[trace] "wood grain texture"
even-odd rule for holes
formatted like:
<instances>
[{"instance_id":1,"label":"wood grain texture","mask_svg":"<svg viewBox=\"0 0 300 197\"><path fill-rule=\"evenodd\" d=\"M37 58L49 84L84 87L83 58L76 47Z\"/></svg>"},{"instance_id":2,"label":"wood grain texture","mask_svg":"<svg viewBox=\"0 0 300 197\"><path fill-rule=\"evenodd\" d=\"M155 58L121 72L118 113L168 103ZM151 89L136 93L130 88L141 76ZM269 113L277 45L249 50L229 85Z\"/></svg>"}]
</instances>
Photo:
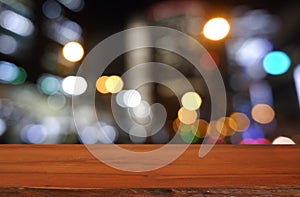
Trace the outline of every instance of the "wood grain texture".
<instances>
[{"instance_id":1,"label":"wood grain texture","mask_svg":"<svg viewBox=\"0 0 300 197\"><path fill-rule=\"evenodd\" d=\"M300 191L300 146L263 146L231 145L216 145L206 157L198 158L199 145L191 145L183 155L175 161L167 166L157 170L148 172L126 172L114 169L95 159L83 145L0 145L0 193L18 196L19 191L38 196L40 192L45 192L50 195L52 190L63 194L67 191L87 190L91 196L97 196L97 190L101 189L103 195L110 196L111 192L121 192L130 196L137 191L144 196L156 196L155 192L164 192L164 196L183 196L182 191L197 192L203 194L208 191L222 192L233 193L245 191L260 192L265 191L265 194L282 192L287 194L291 192L289 196L297 195ZM124 148L137 151L146 151L154 149L162 145L119 145ZM100 150L110 151L110 145L97 145ZM175 148L182 145L171 145ZM188 190L183 188L195 188ZM119 189L128 188L124 191ZM146 189L148 188L159 188L157 189Z\"/></svg>"}]
</instances>

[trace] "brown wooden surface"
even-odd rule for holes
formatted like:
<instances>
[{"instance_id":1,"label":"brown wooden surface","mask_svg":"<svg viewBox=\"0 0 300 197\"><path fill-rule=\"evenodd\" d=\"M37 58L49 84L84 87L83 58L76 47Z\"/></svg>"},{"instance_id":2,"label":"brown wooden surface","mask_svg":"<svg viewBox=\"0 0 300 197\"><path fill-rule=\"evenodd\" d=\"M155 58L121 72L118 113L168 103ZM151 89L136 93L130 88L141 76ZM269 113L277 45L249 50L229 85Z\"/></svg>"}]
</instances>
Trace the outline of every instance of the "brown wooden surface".
<instances>
[{"instance_id":1,"label":"brown wooden surface","mask_svg":"<svg viewBox=\"0 0 300 197\"><path fill-rule=\"evenodd\" d=\"M219 195L245 191L252 193L265 191L265 195L277 193L284 193L288 196L297 196L300 192L300 146L278 146L216 145L205 158L198 158L199 145L191 145L183 155L174 162L163 168L150 172L125 172L114 169L95 159L83 145L0 145L0 193L7 195L14 195L18 196L21 191L24 195L27 191L33 196L43 192L48 195L54 190L62 195L67 191L73 191L90 192L90 197L94 194L99 194L98 190L101 189L103 195L110 195L114 192L131 195L137 192L145 196L160 195L159 192L165 192L164 195L181 196L186 192L206 193L219 191ZM137 151L152 150L161 145L119 145L125 148ZM110 152L110 145L99 145L99 148ZM171 145L175 148L181 145ZM147 188L162 188L160 189L145 189ZM195 188L188 190L184 188Z\"/></svg>"}]
</instances>

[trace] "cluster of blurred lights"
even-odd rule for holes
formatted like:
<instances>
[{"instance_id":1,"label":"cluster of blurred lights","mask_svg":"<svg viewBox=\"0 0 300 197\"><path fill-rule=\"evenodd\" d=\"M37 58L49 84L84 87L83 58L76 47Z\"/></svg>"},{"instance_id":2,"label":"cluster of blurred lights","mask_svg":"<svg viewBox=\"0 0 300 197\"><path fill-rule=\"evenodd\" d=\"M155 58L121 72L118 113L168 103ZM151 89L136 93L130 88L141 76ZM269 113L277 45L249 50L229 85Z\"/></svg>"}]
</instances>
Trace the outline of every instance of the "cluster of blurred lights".
<instances>
[{"instance_id":1,"label":"cluster of blurred lights","mask_svg":"<svg viewBox=\"0 0 300 197\"><path fill-rule=\"evenodd\" d=\"M102 76L97 79L96 83L96 87L97 91L103 94L111 93L114 94L119 92L123 89L124 83L121 77L120 77L116 75L111 75L113 76Z\"/></svg>"},{"instance_id":2,"label":"cluster of blurred lights","mask_svg":"<svg viewBox=\"0 0 300 197\"><path fill-rule=\"evenodd\" d=\"M188 143L196 143L200 137L201 137L206 134L206 129L204 132L203 129L205 127L205 121L203 120L197 120L198 116L197 110L201 107L202 101L202 100L199 94L195 92L187 92L182 96L181 101L182 107L178 110L177 117L173 122L173 128L175 132L179 131L180 135L183 140L184 141ZM201 130L197 129L201 127Z\"/></svg>"},{"instance_id":3,"label":"cluster of blurred lights","mask_svg":"<svg viewBox=\"0 0 300 197\"><path fill-rule=\"evenodd\" d=\"M82 77L78 76L68 76L62 79L60 77L53 75L47 74L43 74L38 80L38 85L39 89L45 94L48 95L56 95L52 97L49 97L49 103L58 102L58 98L61 98L61 97L62 96L57 94L62 91L66 94L69 95L73 95L75 96L83 94L86 90L87 88L87 84L86 80ZM62 102L63 102L62 98L61 101Z\"/></svg>"},{"instance_id":4,"label":"cluster of blurred lights","mask_svg":"<svg viewBox=\"0 0 300 197\"><path fill-rule=\"evenodd\" d=\"M4 61L0 61L0 82L3 83L9 84L13 84L15 85L24 83L27 77L27 74L24 68L16 66L15 64L8 62Z\"/></svg>"},{"instance_id":5,"label":"cluster of blurred lights","mask_svg":"<svg viewBox=\"0 0 300 197\"><path fill-rule=\"evenodd\" d=\"M241 112L234 112L228 117L223 117L209 123L205 120L199 119L197 110L201 107L202 99L196 92L189 92L183 95L181 99L182 106L178 111L177 117L173 122L173 131L179 131L182 139L189 143L195 143L209 132L211 139L214 138L214 132L220 133L222 138L218 138L217 143L225 143L224 137L234 138L236 134L241 136L240 144L271 144L265 137L263 130L258 126L252 126L257 123L262 124L269 124L275 119L275 113L272 107L273 99L270 84L261 80L266 74L279 75L286 73L291 65L290 57L282 51L272 51L273 47L269 40L260 36L246 36L245 41L241 41L233 52L235 61L244 68L249 77L258 81L249 85L245 82L251 98L252 107L250 113L255 124L251 124L250 120L246 114ZM80 11L84 5L84 0L57 0L60 1L48 0L43 3L43 14L50 19L58 19L52 25L56 31L48 31L57 42L64 45L62 52L65 59L71 62L78 62L84 57L84 50L81 44L77 42L81 39L81 27L75 22L62 19L63 10L62 5L73 11ZM143 100L141 94L136 90L123 90L124 82L120 76L100 76L96 83L96 90L103 94L116 94L116 103L123 108L128 108L129 115L135 119L143 119L151 116L151 106L147 101ZM87 82L83 77L73 76L62 78L52 75L43 75L38 81L38 86L41 91L48 96L47 101L50 108L55 109L60 109L66 104L66 98L61 92L67 95L81 95L87 90ZM34 31L34 26L29 19L9 10L2 10L0 14L0 25L7 30L21 36L30 36ZM117 131L115 127L102 123L98 123L103 125L100 128L94 125L85 128L78 133L82 143L92 144L97 143L113 143L117 138ZM216 41L225 38L231 29L229 24L224 18L214 18L206 22L203 28L203 34L208 39ZM22 84L26 79L26 71L22 68L8 62L0 61L0 82L12 84ZM27 143L45 143L50 132L49 128L43 124L28 124L22 129L21 136L23 141ZM0 53L7 54L13 54L17 49L18 43L14 37L7 35L0 35ZM147 135L147 131L143 125L135 125L130 129L129 136L133 143L145 143ZM294 77L300 106L300 64L294 70ZM289 138L281 136L273 140L272 144L296 144ZM253 31L258 31L257 29L264 27L265 20L250 20L258 22L258 26L250 25ZM0 118L0 136L4 134L7 127L6 121ZM244 23L249 24L250 18L244 17ZM241 85L238 81L233 80L232 84ZM240 87L234 87L235 90L241 90ZM255 17L254 13L248 16ZM271 28L265 28L268 32ZM244 80L243 76L238 77Z\"/></svg>"},{"instance_id":6,"label":"cluster of blurred lights","mask_svg":"<svg viewBox=\"0 0 300 197\"><path fill-rule=\"evenodd\" d=\"M81 26L77 23L66 18L60 18L54 21L46 21L44 30L46 35L51 39L59 43L60 44L64 45L69 42L75 41L79 42L82 38L81 39L82 30Z\"/></svg>"},{"instance_id":7,"label":"cluster of blurred lights","mask_svg":"<svg viewBox=\"0 0 300 197\"><path fill-rule=\"evenodd\" d=\"M222 117L217 120L214 120L209 123L205 120L201 119L197 119L197 114L195 114L190 111L186 114L186 118L182 116L182 111L187 109L181 108L178 112L178 117L174 120L172 125L174 131L179 132L181 137L185 142L190 143L196 143L199 138L204 138L208 134L209 138L205 143L211 143L215 141L216 136L221 136L217 139L217 143L225 143L223 137L231 137L232 143L251 144L270 144L271 142L265 138L264 132L257 126L251 126L251 122L247 115L241 112L233 112L230 116L226 117ZM252 109L252 119L257 122L261 124L269 124L274 118L275 113L269 105L265 104L256 104ZM238 139L237 136L241 136Z\"/></svg>"}]
</instances>

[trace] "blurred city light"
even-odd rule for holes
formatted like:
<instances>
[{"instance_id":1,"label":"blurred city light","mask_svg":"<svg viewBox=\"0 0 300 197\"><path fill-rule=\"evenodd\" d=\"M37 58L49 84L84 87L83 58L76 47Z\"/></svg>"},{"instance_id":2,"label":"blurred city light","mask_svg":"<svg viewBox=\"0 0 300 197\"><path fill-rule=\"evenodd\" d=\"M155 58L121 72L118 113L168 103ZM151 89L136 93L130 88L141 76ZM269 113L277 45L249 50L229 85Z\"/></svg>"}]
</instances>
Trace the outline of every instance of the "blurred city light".
<instances>
[{"instance_id":1,"label":"blurred city light","mask_svg":"<svg viewBox=\"0 0 300 197\"><path fill-rule=\"evenodd\" d=\"M186 93L182 96L181 100L183 107L189 110L196 110L200 108L202 101L201 97L195 92L188 92Z\"/></svg>"},{"instance_id":2,"label":"blurred city light","mask_svg":"<svg viewBox=\"0 0 300 197\"><path fill-rule=\"evenodd\" d=\"M217 2L191 0L187 1L137 2L133 3L127 2L116 7L116 2L105 2L77 0L44 0L40 2L23 0L0 0L0 143L85 143L89 144L104 143L168 143L172 138L178 143L200 143L263 144L288 144L299 143L300 73L299 39L297 33L297 21L299 13L291 10L299 6L299 2L278 2L272 5L268 2ZM144 26L148 25L172 28L190 36L204 47L198 54L193 43L172 35L163 35L157 39L152 39L152 35L145 31L137 35L126 35L123 41L98 55L101 59L111 58L107 52L123 48L131 48L141 43L162 44L171 50L152 47L130 51L110 60L109 65L103 70L105 65L88 65L92 62L80 63L85 55L89 56L97 44L109 36L128 28ZM209 74L216 69L220 71L226 88L227 110L224 116L211 118L213 105L208 86L202 74ZM180 72L182 76L173 76L169 73L162 73L150 67L140 72L125 76L128 71L145 62L161 62ZM89 96L90 91L95 94L95 108L82 104L76 111L72 107L72 96L79 98ZM187 54L195 55L195 61L201 65L205 72L199 74L193 64L177 53L184 50ZM88 75L81 76L76 72L94 66L95 78ZM78 123L80 129L77 133L72 116L72 110L80 116ZM215 16L224 16L228 16L228 20L223 18L211 18ZM157 83L153 82L162 75L162 81ZM185 80L190 83L192 89L185 86ZM139 84L145 80L146 84Z\"/></svg>"},{"instance_id":3,"label":"blurred city light","mask_svg":"<svg viewBox=\"0 0 300 197\"><path fill-rule=\"evenodd\" d=\"M2 119L0 117L0 136L2 136L5 132L7 127L6 122Z\"/></svg>"},{"instance_id":4,"label":"blurred city light","mask_svg":"<svg viewBox=\"0 0 300 197\"><path fill-rule=\"evenodd\" d=\"M84 53L84 50L80 43L74 42L70 42L66 44L65 44L62 51L64 56L68 61L72 62L76 62L80 61L83 57Z\"/></svg>"},{"instance_id":5,"label":"blurred city light","mask_svg":"<svg viewBox=\"0 0 300 197\"><path fill-rule=\"evenodd\" d=\"M300 63L299 66L298 64L294 70L294 73L293 74L296 88L297 96L298 96L299 108L300 106Z\"/></svg>"},{"instance_id":6,"label":"blurred city light","mask_svg":"<svg viewBox=\"0 0 300 197\"><path fill-rule=\"evenodd\" d=\"M64 78L62 82L62 88L64 92L70 95L79 95L83 94L86 90L87 88L87 84L86 80L82 77L78 76L69 76L65 78Z\"/></svg>"},{"instance_id":7,"label":"blurred city light","mask_svg":"<svg viewBox=\"0 0 300 197\"><path fill-rule=\"evenodd\" d=\"M2 61L0 61L0 82L6 83L10 83L17 79L19 71L18 67L14 64L8 62Z\"/></svg>"},{"instance_id":8,"label":"blurred city light","mask_svg":"<svg viewBox=\"0 0 300 197\"><path fill-rule=\"evenodd\" d=\"M32 22L27 18L10 10L4 10L0 12L0 25L4 28L12 32L21 36L30 36L34 31L34 26Z\"/></svg>"},{"instance_id":9,"label":"blurred city light","mask_svg":"<svg viewBox=\"0 0 300 197\"><path fill-rule=\"evenodd\" d=\"M236 127L237 129L237 124L233 118L229 117L223 117L219 119L218 120L216 123L216 128L219 133L223 136L230 136L234 134Z\"/></svg>"},{"instance_id":10,"label":"blurred city light","mask_svg":"<svg viewBox=\"0 0 300 197\"><path fill-rule=\"evenodd\" d=\"M207 132L207 131L209 124L206 120L202 119L198 119L196 123L197 125L198 123L197 134L196 132L197 136L197 137L202 138L204 138Z\"/></svg>"},{"instance_id":11,"label":"blurred city light","mask_svg":"<svg viewBox=\"0 0 300 197\"><path fill-rule=\"evenodd\" d=\"M290 67L291 61L288 55L285 53L281 51L274 51L269 53L264 57L263 61L263 65L264 69L268 74L275 75L279 75L283 74L288 71L289 67Z\"/></svg>"},{"instance_id":12,"label":"blurred city light","mask_svg":"<svg viewBox=\"0 0 300 197\"><path fill-rule=\"evenodd\" d=\"M42 10L45 16L49 18L49 19L53 19L58 18L60 17L62 13L62 9L60 5L60 4L53 0L46 0L43 5L42 8Z\"/></svg>"},{"instance_id":13,"label":"blurred city light","mask_svg":"<svg viewBox=\"0 0 300 197\"><path fill-rule=\"evenodd\" d=\"M294 145L295 143L294 141L287 137L280 136L278 137L277 138L273 140L272 144L283 145L283 144L290 145Z\"/></svg>"},{"instance_id":14,"label":"blurred city light","mask_svg":"<svg viewBox=\"0 0 300 197\"><path fill-rule=\"evenodd\" d=\"M259 61L270 51L271 51L273 47L271 43L267 39L263 38L251 38L247 40L246 40L238 50L236 54L236 60L239 65L247 67L249 66L253 66L257 67L259 65Z\"/></svg>"},{"instance_id":15,"label":"blurred city light","mask_svg":"<svg viewBox=\"0 0 300 197\"><path fill-rule=\"evenodd\" d=\"M98 78L96 82L96 87L97 91L103 94L106 94L110 92L106 89L106 80L110 77L106 76L102 76Z\"/></svg>"},{"instance_id":16,"label":"blurred city light","mask_svg":"<svg viewBox=\"0 0 300 197\"><path fill-rule=\"evenodd\" d=\"M230 26L226 19L222 18L213 18L206 22L203 29L203 33L205 37L211 40L215 40L214 41L223 39L224 38L228 35L230 28Z\"/></svg>"},{"instance_id":17,"label":"blurred city light","mask_svg":"<svg viewBox=\"0 0 300 197\"><path fill-rule=\"evenodd\" d=\"M187 109L183 107L181 107L178 111L178 118L182 123L187 124L192 124L196 121L197 117L197 112L195 110L191 110L193 111Z\"/></svg>"},{"instance_id":18,"label":"blurred city light","mask_svg":"<svg viewBox=\"0 0 300 197\"><path fill-rule=\"evenodd\" d=\"M229 125L233 130L238 131L244 131L248 129L250 125L250 121L246 114L238 112L235 112L230 115L230 119L231 117L233 121L231 121L230 120Z\"/></svg>"},{"instance_id":19,"label":"blurred city light","mask_svg":"<svg viewBox=\"0 0 300 197\"><path fill-rule=\"evenodd\" d=\"M77 12L81 11L84 7L85 3L84 4L84 0L57 0L61 3L66 7L71 10Z\"/></svg>"},{"instance_id":20,"label":"blurred city light","mask_svg":"<svg viewBox=\"0 0 300 197\"><path fill-rule=\"evenodd\" d=\"M123 80L118 76L114 75L109 77L105 80L105 87L108 92L112 93L116 93L122 90L122 89L124 85L124 84Z\"/></svg>"},{"instance_id":21,"label":"blurred city light","mask_svg":"<svg viewBox=\"0 0 300 197\"><path fill-rule=\"evenodd\" d=\"M275 115L275 113L274 111L269 105L265 104L256 104L252 109L251 113L252 117L255 121L259 123L264 124L270 123L274 119Z\"/></svg>"},{"instance_id":22,"label":"blurred city light","mask_svg":"<svg viewBox=\"0 0 300 197\"><path fill-rule=\"evenodd\" d=\"M3 34L4 35L0 35L0 53L9 55L15 53L18 47L18 43L17 43L16 39L11 36Z\"/></svg>"},{"instance_id":23,"label":"blurred city light","mask_svg":"<svg viewBox=\"0 0 300 197\"><path fill-rule=\"evenodd\" d=\"M42 143L46 140L48 133L48 132L45 126L38 124L34 124L32 125L28 125L24 127L21 131L21 136L23 141L27 143L38 144Z\"/></svg>"},{"instance_id":24,"label":"blurred city light","mask_svg":"<svg viewBox=\"0 0 300 197\"><path fill-rule=\"evenodd\" d=\"M196 143L199 139L199 134L197 134L198 132L197 128L193 125L183 125L180 129L180 135L184 142L189 143Z\"/></svg>"},{"instance_id":25,"label":"blurred city light","mask_svg":"<svg viewBox=\"0 0 300 197\"><path fill-rule=\"evenodd\" d=\"M97 134L98 131L97 128L93 127L87 127L85 128L81 131L79 133L80 139L82 143L87 144L93 144L97 143L98 139L96 138L98 137Z\"/></svg>"},{"instance_id":26,"label":"blurred city light","mask_svg":"<svg viewBox=\"0 0 300 197\"><path fill-rule=\"evenodd\" d=\"M141 101L139 105L130 109L129 112L131 112L131 113L135 118L142 119L147 117L150 116L151 112L151 108L148 102L144 101Z\"/></svg>"},{"instance_id":27,"label":"blurred city light","mask_svg":"<svg viewBox=\"0 0 300 197\"><path fill-rule=\"evenodd\" d=\"M141 97L140 93L136 90L126 90L124 94L122 99L124 104L125 104L125 106L133 108L133 107L137 107L141 102Z\"/></svg>"},{"instance_id":28,"label":"blurred city light","mask_svg":"<svg viewBox=\"0 0 300 197\"><path fill-rule=\"evenodd\" d=\"M98 139L100 143L109 144L114 143L118 137L118 133L115 127L114 127L110 125L106 125L102 126L100 131L98 132L97 139Z\"/></svg>"},{"instance_id":29,"label":"blurred city light","mask_svg":"<svg viewBox=\"0 0 300 197\"><path fill-rule=\"evenodd\" d=\"M59 18L56 20L50 20L46 21L44 29L46 35L51 39L60 44L64 45L69 42L77 42L81 41L82 30L81 26L77 23L68 19L69 18L61 17L63 18Z\"/></svg>"},{"instance_id":30,"label":"blurred city light","mask_svg":"<svg viewBox=\"0 0 300 197\"><path fill-rule=\"evenodd\" d=\"M27 73L25 69L21 67L18 67L18 72L17 77L10 83L14 85L19 85L24 83L26 81L27 77Z\"/></svg>"},{"instance_id":31,"label":"blurred city light","mask_svg":"<svg viewBox=\"0 0 300 197\"><path fill-rule=\"evenodd\" d=\"M52 95L58 93L61 88L61 82L59 78L55 76L51 75L42 75L38 80L38 84L40 89L44 94L48 95Z\"/></svg>"}]
</instances>

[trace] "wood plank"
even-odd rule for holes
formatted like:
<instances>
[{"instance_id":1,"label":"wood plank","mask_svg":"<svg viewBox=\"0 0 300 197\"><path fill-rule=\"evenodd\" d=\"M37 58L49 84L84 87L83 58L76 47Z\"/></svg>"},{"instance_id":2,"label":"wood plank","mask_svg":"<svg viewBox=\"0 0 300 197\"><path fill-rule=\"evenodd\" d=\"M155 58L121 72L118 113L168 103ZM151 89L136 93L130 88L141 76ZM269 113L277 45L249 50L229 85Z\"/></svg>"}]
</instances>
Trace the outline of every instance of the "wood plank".
<instances>
[{"instance_id":1,"label":"wood plank","mask_svg":"<svg viewBox=\"0 0 300 197\"><path fill-rule=\"evenodd\" d=\"M0 185L2 193L17 192L21 189L39 188L39 190L35 190L37 193L44 189L58 189L62 192L69 189L101 189L105 188L109 189L124 188L177 188L179 192L181 188L196 188L202 191L213 188L217 189L221 188L234 189L240 188L274 190L278 191L287 190L294 192L300 192L300 146L280 146L216 145L206 157L202 158L198 158L199 145L191 145L183 155L174 162L163 168L154 171L146 172L127 172L114 169L108 166L94 158L83 145L0 145ZM138 151L145 151L154 149L161 145L119 145L125 148ZM101 150L110 151L110 145L97 145ZM153 190L140 190L146 193ZM182 145L171 145L175 148ZM102 190L105 191L117 191L115 190Z\"/></svg>"},{"instance_id":2,"label":"wood plank","mask_svg":"<svg viewBox=\"0 0 300 197\"><path fill-rule=\"evenodd\" d=\"M117 188L113 189L61 189L35 188L0 188L0 192L1 196L32 197L37 197L44 196L48 197L59 196L65 196L80 197L85 196L94 197L98 196L105 197L105 196L110 197L118 196L125 197L140 196L144 197L155 196L165 197L174 196L178 197L191 196L211 197L220 196L226 196L243 197L247 196L256 197L256 196L271 197L275 196L278 197L285 197L300 196L300 190L291 188L282 188L278 189L272 188L273 189L267 188L169 188L147 189L136 188L120 189Z\"/></svg>"}]
</instances>

